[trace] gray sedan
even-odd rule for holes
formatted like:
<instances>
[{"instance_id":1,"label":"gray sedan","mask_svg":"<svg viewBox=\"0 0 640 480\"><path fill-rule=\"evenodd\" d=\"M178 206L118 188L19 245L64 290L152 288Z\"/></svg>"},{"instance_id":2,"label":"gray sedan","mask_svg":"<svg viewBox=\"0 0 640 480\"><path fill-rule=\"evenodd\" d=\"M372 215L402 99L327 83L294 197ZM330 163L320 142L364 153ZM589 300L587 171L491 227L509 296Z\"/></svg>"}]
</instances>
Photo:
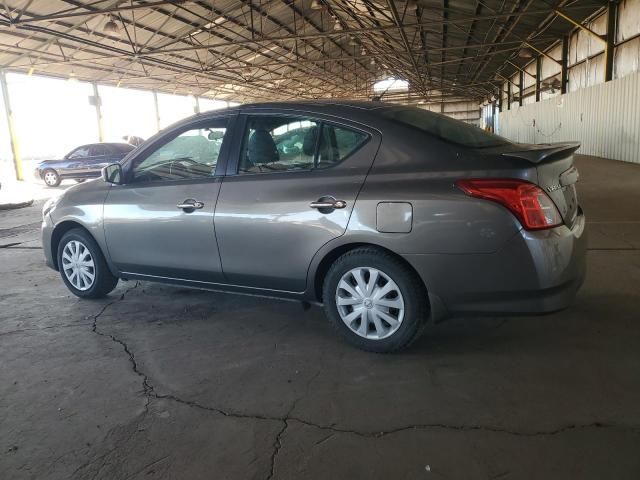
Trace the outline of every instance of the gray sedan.
<instances>
[{"instance_id":1,"label":"gray sedan","mask_svg":"<svg viewBox=\"0 0 640 480\"><path fill-rule=\"evenodd\" d=\"M572 157L579 144L519 145L466 124L421 109L380 103L350 102L299 102L250 105L191 117L163 131L130 153L122 162L103 169L103 180L77 185L44 206L43 243L47 265L59 271L66 286L78 297L95 298L109 294L120 279L141 279L206 289L266 295L323 304L330 322L351 343L368 351L385 352L401 350L418 338L426 322L462 314L536 314L563 309L572 301L585 276L585 218L576 198L577 173Z\"/></svg>"}]
</instances>

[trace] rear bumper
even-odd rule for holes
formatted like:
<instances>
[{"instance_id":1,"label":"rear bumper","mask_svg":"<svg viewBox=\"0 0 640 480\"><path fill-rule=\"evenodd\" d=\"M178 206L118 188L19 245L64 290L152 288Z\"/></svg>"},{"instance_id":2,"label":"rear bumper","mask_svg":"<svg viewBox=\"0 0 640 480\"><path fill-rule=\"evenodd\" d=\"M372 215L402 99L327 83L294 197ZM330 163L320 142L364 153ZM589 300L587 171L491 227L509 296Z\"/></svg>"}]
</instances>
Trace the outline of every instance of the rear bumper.
<instances>
[{"instance_id":1,"label":"rear bumper","mask_svg":"<svg viewBox=\"0 0 640 480\"><path fill-rule=\"evenodd\" d=\"M563 309L570 305L586 276L586 258L587 240L584 215L580 213L572 228L564 226L542 231L521 231L500 251L488 254L450 255L404 255L405 259L413 266L423 279L432 299L436 298L441 309L440 316L463 314L538 314L551 312Z\"/></svg>"}]
</instances>

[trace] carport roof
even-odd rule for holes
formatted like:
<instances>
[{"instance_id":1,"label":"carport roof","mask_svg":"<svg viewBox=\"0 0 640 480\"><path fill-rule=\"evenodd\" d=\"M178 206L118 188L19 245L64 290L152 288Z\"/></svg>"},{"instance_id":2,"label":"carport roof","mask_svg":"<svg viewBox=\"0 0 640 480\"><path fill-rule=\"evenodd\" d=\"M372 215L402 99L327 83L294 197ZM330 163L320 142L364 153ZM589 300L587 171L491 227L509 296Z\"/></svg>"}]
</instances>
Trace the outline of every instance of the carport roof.
<instances>
[{"instance_id":1,"label":"carport roof","mask_svg":"<svg viewBox=\"0 0 640 480\"><path fill-rule=\"evenodd\" d=\"M607 1L477 0L268 0L177 1L151 0L5 0L0 13L0 66L7 69L83 79L108 84L243 101L298 98L372 98L374 82L390 76L409 80L411 94L388 92L384 97L407 99L483 98L495 90L496 74L511 75L530 60L519 58L519 49L543 50L576 27L559 13L581 22L602 11Z\"/></svg>"}]
</instances>

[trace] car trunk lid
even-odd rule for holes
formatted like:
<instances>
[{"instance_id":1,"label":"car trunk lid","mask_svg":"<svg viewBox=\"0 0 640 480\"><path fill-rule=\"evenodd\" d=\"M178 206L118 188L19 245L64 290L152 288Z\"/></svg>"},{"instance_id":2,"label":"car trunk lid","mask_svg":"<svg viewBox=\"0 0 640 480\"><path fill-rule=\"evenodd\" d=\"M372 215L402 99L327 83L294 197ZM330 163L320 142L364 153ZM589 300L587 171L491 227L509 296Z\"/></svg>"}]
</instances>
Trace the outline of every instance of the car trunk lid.
<instances>
[{"instance_id":1,"label":"car trunk lid","mask_svg":"<svg viewBox=\"0 0 640 480\"><path fill-rule=\"evenodd\" d=\"M565 223L571 228L576 218L578 211L578 204L576 186L579 176L578 171L574 164L573 153L581 146L578 142L543 144L536 145L514 144L510 150L500 154L504 157L508 157L522 159L534 165L536 169L538 179L537 184L546 192L556 205Z\"/></svg>"}]
</instances>

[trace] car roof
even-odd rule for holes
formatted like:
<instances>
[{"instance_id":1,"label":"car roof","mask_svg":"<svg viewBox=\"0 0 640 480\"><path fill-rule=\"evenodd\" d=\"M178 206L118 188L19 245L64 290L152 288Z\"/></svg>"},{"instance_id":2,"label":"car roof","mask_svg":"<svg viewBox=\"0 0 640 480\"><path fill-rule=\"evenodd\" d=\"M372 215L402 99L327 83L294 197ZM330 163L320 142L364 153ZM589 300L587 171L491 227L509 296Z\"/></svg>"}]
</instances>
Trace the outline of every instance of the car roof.
<instances>
[{"instance_id":1,"label":"car roof","mask_svg":"<svg viewBox=\"0 0 640 480\"><path fill-rule=\"evenodd\" d=\"M84 148L96 146L115 146L120 147L124 146L134 148L136 148L132 145L124 142L95 142L97 143L84 144L76 147L72 150L75 150L79 148Z\"/></svg>"},{"instance_id":2,"label":"car roof","mask_svg":"<svg viewBox=\"0 0 640 480\"><path fill-rule=\"evenodd\" d=\"M399 105L375 101L340 100L336 99L319 99L317 100L303 100L289 101L267 102L253 103L240 105L238 108L245 110L268 108L282 108L286 109L291 108L315 108L327 110L333 107L340 109L348 108L360 110L366 110L370 111L396 107Z\"/></svg>"}]
</instances>

